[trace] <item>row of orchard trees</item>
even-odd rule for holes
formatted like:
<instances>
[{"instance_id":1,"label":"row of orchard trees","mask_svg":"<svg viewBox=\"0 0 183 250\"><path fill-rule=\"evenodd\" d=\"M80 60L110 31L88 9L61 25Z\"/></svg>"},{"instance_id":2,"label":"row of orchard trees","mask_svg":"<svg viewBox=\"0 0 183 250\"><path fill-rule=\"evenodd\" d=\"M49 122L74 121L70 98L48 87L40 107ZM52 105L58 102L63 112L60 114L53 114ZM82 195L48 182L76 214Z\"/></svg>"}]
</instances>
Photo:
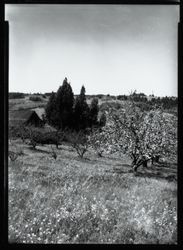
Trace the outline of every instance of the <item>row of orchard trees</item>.
<instances>
[{"instance_id":1,"label":"row of orchard trees","mask_svg":"<svg viewBox=\"0 0 183 250\"><path fill-rule=\"evenodd\" d=\"M58 89L57 93L52 92L49 100L45 110L46 112L46 118L49 124L59 129L66 129L66 128L78 131L83 130L89 127L100 125L104 125L105 121L104 114L98 122L98 111L99 113L98 99L94 98L92 101L90 107L87 103L85 93L85 88L86 87L82 86L79 96L74 99L74 95L70 83L68 83L67 78L65 78L62 85Z\"/></svg>"}]
</instances>

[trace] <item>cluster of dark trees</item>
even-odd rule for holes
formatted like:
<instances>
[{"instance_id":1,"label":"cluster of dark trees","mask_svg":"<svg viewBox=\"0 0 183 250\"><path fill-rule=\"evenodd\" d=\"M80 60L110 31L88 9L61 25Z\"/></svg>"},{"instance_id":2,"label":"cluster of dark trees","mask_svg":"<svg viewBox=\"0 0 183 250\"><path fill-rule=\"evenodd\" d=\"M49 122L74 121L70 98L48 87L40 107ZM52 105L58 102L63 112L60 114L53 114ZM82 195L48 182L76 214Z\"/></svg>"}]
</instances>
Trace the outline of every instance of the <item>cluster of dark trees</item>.
<instances>
[{"instance_id":1,"label":"cluster of dark trees","mask_svg":"<svg viewBox=\"0 0 183 250\"><path fill-rule=\"evenodd\" d=\"M16 92L9 92L8 96L9 94L9 99L16 99L25 98L25 96L30 95L28 93ZM29 99L33 97L33 100L36 96L36 98L40 96L43 96L41 97L46 98L46 95L45 94L37 93L33 93L32 95L34 96L30 96L30 98ZM39 100L34 100L37 101Z\"/></svg>"},{"instance_id":2,"label":"cluster of dark trees","mask_svg":"<svg viewBox=\"0 0 183 250\"><path fill-rule=\"evenodd\" d=\"M170 97L165 96L167 97L161 97L163 98L157 97L159 98L153 98L147 102L151 105L154 105L161 106L166 109L170 109L176 107L177 107L178 103L178 99L176 98L174 99Z\"/></svg>"},{"instance_id":3,"label":"cluster of dark trees","mask_svg":"<svg viewBox=\"0 0 183 250\"><path fill-rule=\"evenodd\" d=\"M117 98L117 100L127 100L128 98L128 96L126 95L118 95Z\"/></svg>"},{"instance_id":4,"label":"cluster of dark trees","mask_svg":"<svg viewBox=\"0 0 183 250\"><path fill-rule=\"evenodd\" d=\"M36 102L41 102L42 101L41 97L37 96L31 96L30 95L29 100Z\"/></svg>"},{"instance_id":5,"label":"cluster of dark trees","mask_svg":"<svg viewBox=\"0 0 183 250\"><path fill-rule=\"evenodd\" d=\"M46 94L44 94L37 92L39 93L32 93L34 94L32 95L38 97L36 96L40 97L39 96L43 98L46 98ZM51 93L50 94L51 96Z\"/></svg>"},{"instance_id":6,"label":"cluster of dark trees","mask_svg":"<svg viewBox=\"0 0 183 250\"><path fill-rule=\"evenodd\" d=\"M176 107L177 107L178 103L178 99L176 98L168 97L166 96L161 98L159 97L156 98L152 96L151 100L148 100L147 96L143 93L136 93L136 90L134 93L129 96L125 95L118 95L117 98L119 100L128 100L130 99L134 101L135 102L139 103L143 103L146 104L141 106L145 107L143 108L148 110L152 108L150 107L156 106L160 106L164 108L165 109L170 109Z\"/></svg>"},{"instance_id":7,"label":"cluster of dark trees","mask_svg":"<svg viewBox=\"0 0 183 250\"><path fill-rule=\"evenodd\" d=\"M80 93L74 100L74 94L71 86L68 82L67 78L65 78L62 85L59 88L55 94L53 91L46 106L45 111L46 115L46 119L50 125L54 126L55 128L64 130L68 128L77 131L84 130L87 128L91 128L94 126L100 126L104 125L105 121L104 114L98 122L98 111L99 113L98 99L94 97L89 107L87 103L85 93L85 87L82 85Z\"/></svg>"},{"instance_id":8,"label":"cluster of dark trees","mask_svg":"<svg viewBox=\"0 0 183 250\"><path fill-rule=\"evenodd\" d=\"M9 92L9 99L15 99L24 98L25 96L25 94L20 92Z\"/></svg>"}]
</instances>

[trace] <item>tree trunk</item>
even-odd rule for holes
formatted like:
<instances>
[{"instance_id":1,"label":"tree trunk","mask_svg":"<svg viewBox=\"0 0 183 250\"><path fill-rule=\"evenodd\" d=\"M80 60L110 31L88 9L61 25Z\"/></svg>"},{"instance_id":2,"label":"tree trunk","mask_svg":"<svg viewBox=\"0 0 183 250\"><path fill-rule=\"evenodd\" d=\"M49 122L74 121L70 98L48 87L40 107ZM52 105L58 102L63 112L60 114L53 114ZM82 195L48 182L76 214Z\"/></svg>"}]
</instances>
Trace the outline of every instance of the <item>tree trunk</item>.
<instances>
[{"instance_id":1,"label":"tree trunk","mask_svg":"<svg viewBox=\"0 0 183 250\"><path fill-rule=\"evenodd\" d=\"M143 167L147 168L147 161L145 161L142 163Z\"/></svg>"},{"instance_id":2,"label":"tree trunk","mask_svg":"<svg viewBox=\"0 0 183 250\"><path fill-rule=\"evenodd\" d=\"M154 157L152 157L151 159L151 163L153 166L154 162Z\"/></svg>"},{"instance_id":3,"label":"tree trunk","mask_svg":"<svg viewBox=\"0 0 183 250\"><path fill-rule=\"evenodd\" d=\"M137 160L134 156L132 163L132 167L133 166L136 164Z\"/></svg>"},{"instance_id":4,"label":"tree trunk","mask_svg":"<svg viewBox=\"0 0 183 250\"><path fill-rule=\"evenodd\" d=\"M132 159L133 159L131 164L132 166L133 171L136 172L138 167L137 168L137 164L135 163L137 163L137 159L133 153L132 155Z\"/></svg>"},{"instance_id":5,"label":"tree trunk","mask_svg":"<svg viewBox=\"0 0 183 250\"><path fill-rule=\"evenodd\" d=\"M135 164L133 166L133 170L136 174L137 170L138 166L139 165Z\"/></svg>"},{"instance_id":6,"label":"tree trunk","mask_svg":"<svg viewBox=\"0 0 183 250\"><path fill-rule=\"evenodd\" d=\"M98 156L101 157L102 157L102 153L98 152Z\"/></svg>"},{"instance_id":7,"label":"tree trunk","mask_svg":"<svg viewBox=\"0 0 183 250\"><path fill-rule=\"evenodd\" d=\"M138 160L140 161L136 160L135 165L133 160L132 165L134 173L135 172L137 172L137 169L142 165L144 165L142 166L147 168L147 161Z\"/></svg>"}]
</instances>

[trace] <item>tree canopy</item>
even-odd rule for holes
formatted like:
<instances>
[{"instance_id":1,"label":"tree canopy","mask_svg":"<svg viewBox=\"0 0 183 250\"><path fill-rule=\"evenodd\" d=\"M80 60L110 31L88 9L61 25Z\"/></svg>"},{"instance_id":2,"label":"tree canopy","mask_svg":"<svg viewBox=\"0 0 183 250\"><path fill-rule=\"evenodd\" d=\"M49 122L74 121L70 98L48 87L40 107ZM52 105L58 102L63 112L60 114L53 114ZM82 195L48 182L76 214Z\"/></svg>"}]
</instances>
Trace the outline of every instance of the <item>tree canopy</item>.
<instances>
[{"instance_id":1,"label":"tree canopy","mask_svg":"<svg viewBox=\"0 0 183 250\"><path fill-rule=\"evenodd\" d=\"M87 104L85 92L86 92L84 85L81 88L80 94L74 100L74 94L71 86L68 82L67 78L65 78L62 85L59 88L56 93L52 93L45 109L46 114L46 118L49 124L59 129L63 129L67 128L79 131L93 126L94 125L98 125L98 113L99 109L98 104L98 99L96 98L93 99L90 106Z\"/></svg>"},{"instance_id":2,"label":"tree canopy","mask_svg":"<svg viewBox=\"0 0 183 250\"><path fill-rule=\"evenodd\" d=\"M105 127L102 130L104 131L103 136L108 138L105 147L111 152L119 151L126 154L130 156L132 160L132 168L136 171L139 166L156 156L156 155L174 157L177 153L177 118L176 116L165 113L160 109L155 109L148 112L142 112L132 101L125 110L112 111L108 113L108 120Z\"/></svg>"},{"instance_id":3,"label":"tree canopy","mask_svg":"<svg viewBox=\"0 0 183 250\"><path fill-rule=\"evenodd\" d=\"M76 99L74 109L75 124L75 128L78 130L84 129L89 126L89 107L86 101L85 91L85 87L83 85L80 92L80 94Z\"/></svg>"}]
</instances>

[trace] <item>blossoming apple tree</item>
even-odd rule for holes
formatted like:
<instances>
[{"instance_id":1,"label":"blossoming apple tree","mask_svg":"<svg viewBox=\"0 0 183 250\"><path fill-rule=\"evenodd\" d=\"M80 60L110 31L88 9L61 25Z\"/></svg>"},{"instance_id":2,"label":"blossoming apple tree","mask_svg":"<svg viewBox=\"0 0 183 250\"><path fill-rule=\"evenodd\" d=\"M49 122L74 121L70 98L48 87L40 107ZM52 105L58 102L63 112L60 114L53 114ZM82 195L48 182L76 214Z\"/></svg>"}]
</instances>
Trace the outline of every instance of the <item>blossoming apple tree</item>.
<instances>
[{"instance_id":1,"label":"blossoming apple tree","mask_svg":"<svg viewBox=\"0 0 183 250\"><path fill-rule=\"evenodd\" d=\"M133 102L129 102L127 106L124 110L112 110L108 113L106 126L102 128L102 131L95 135L96 142L94 147L97 147L99 152L100 145L103 149L101 150L112 153L116 151L129 155L132 160L132 167L135 172L141 165L146 166L148 161L152 159L158 155L166 157L176 156L177 150L177 117L166 113L160 108L151 110L147 112L142 112Z\"/></svg>"}]
</instances>

